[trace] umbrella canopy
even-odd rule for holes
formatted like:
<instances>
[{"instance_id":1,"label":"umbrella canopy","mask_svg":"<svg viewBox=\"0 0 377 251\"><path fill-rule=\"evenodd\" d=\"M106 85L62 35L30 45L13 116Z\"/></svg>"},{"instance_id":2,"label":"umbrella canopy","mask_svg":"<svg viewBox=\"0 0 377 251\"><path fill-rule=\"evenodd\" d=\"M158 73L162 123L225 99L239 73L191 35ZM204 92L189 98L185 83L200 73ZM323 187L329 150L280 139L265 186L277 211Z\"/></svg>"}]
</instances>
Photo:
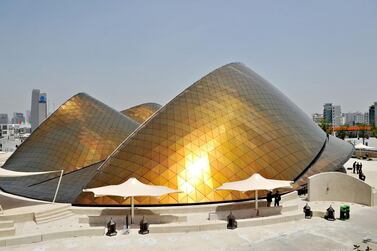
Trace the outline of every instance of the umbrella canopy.
<instances>
[{"instance_id":1,"label":"umbrella canopy","mask_svg":"<svg viewBox=\"0 0 377 251\"><path fill-rule=\"evenodd\" d=\"M84 189L83 192L92 192L95 197L108 196L117 196L126 198L131 196L131 223L133 222L134 214L134 202L133 198L136 196L160 196L171 193L177 193L181 191L171 189L167 187L163 186L148 185L141 182L135 178L129 178L126 182L116 185L112 185L94 188L88 189Z\"/></svg>"},{"instance_id":2,"label":"umbrella canopy","mask_svg":"<svg viewBox=\"0 0 377 251\"><path fill-rule=\"evenodd\" d=\"M85 192L92 192L95 197L108 196L117 196L127 198L127 197L144 196L160 196L171 193L176 193L181 191L171 189L167 187L163 186L148 185L141 182L135 178L129 178L126 182L116 185L112 185L82 190Z\"/></svg>"},{"instance_id":3,"label":"umbrella canopy","mask_svg":"<svg viewBox=\"0 0 377 251\"><path fill-rule=\"evenodd\" d=\"M276 188L289 188L293 187L291 185L292 181L280 180L269 179L265 178L261 175L258 173L256 173L247 179L239 181L225 183L216 190L235 190L239 191L244 192L252 190L272 190Z\"/></svg>"},{"instance_id":4,"label":"umbrella canopy","mask_svg":"<svg viewBox=\"0 0 377 251\"><path fill-rule=\"evenodd\" d=\"M258 190L272 190L278 188L291 188L292 186L292 181L282 180L267 179L265 178L261 175L257 173L256 173L247 179L239 181L233 182L224 183L224 184L216 189L217 190L234 190L244 192L248 191L255 190L255 198L256 202L255 204L255 208L258 209Z\"/></svg>"},{"instance_id":5,"label":"umbrella canopy","mask_svg":"<svg viewBox=\"0 0 377 251\"><path fill-rule=\"evenodd\" d=\"M372 150L376 148L368 146L367 146L361 143L356 144L354 147L356 148L354 149L359 149L362 150L360 149L368 150Z\"/></svg>"}]
</instances>

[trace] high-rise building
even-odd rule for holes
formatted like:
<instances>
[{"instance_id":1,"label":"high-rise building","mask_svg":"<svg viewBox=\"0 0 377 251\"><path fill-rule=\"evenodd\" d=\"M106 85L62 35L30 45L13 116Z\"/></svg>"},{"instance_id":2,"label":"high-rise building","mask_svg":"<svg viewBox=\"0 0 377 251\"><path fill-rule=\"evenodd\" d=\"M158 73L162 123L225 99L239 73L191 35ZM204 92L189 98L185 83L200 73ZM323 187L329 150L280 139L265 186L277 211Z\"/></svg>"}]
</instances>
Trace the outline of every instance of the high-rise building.
<instances>
[{"instance_id":1,"label":"high-rise building","mask_svg":"<svg viewBox=\"0 0 377 251\"><path fill-rule=\"evenodd\" d=\"M31 124L31 111L30 110L26 110L26 122L27 124Z\"/></svg>"},{"instance_id":2,"label":"high-rise building","mask_svg":"<svg viewBox=\"0 0 377 251\"><path fill-rule=\"evenodd\" d=\"M377 102L373 102L375 103L369 107L369 124L373 126L376 126L377 116L376 112Z\"/></svg>"},{"instance_id":3,"label":"high-rise building","mask_svg":"<svg viewBox=\"0 0 377 251\"><path fill-rule=\"evenodd\" d=\"M353 113L355 114L355 124L365 124L364 115L364 114L360 112Z\"/></svg>"},{"instance_id":4,"label":"high-rise building","mask_svg":"<svg viewBox=\"0 0 377 251\"><path fill-rule=\"evenodd\" d=\"M334 126L339 126L344 124L344 119L341 112L341 106L339 105L334 105L331 103L325 103L324 106L323 115L325 124L326 123L331 124Z\"/></svg>"},{"instance_id":5,"label":"high-rise building","mask_svg":"<svg viewBox=\"0 0 377 251\"><path fill-rule=\"evenodd\" d=\"M45 93L40 93L39 98L39 124L41 124L47 117L47 94Z\"/></svg>"},{"instance_id":6,"label":"high-rise building","mask_svg":"<svg viewBox=\"0 0 377 251\"><path fill-rule=\"evenodd\" d=\"M39 100L40 90L38 89L33 89L32 93L31 104L31 131L33 131L38 127L39 123Z\"/></svg>"},{"instance_id":7,"label":"high-rise building","mask_svg":"<svg viewBox=\"0 0 377 251\"><path fill-rule=\"evenodd\" d=\"M343 116L345 119L345 125L354 125L354 113L350 112L346 112L348 113L344 113Z\"/></svg>"},{"instance_id":8,"label":"high-rise building","mask_svg":"<svg viewBox=\"0 0 377 251\"><path fill-rule=\"evenodd\" d=\"M348 125L369 124L369 113L355 112L347 112L349 113L345 113L343 117L345 118L345 124Z\"/></svg>"},{"instance_id":9,"label":"high-rise building","mask_svg":"<svg viewBox=\"0 0 377 251\"><path fill-rule=\"evenodd\" d=\"M323 114L318 113L314 113L312 116L313 121L317 124L318 124L322 123L323 119Z\"/></svg>"},{"instance_id":10,"label":"high-rise building","mask_svg":"<svg viewBox=\"0 0 377 251\"><path fill-rule=\"evenodd\" d=\"M327 103L325 104L324 105L323 114L324 122L330 124L332 124L332 103Z\"/></svg>"},{"instance_id":11,"label":"high-rise building","mask_svg":"<svg viewBox=\"0 0 377 251\"><path fill-rule=\"evenodd\" d=\"M21 124L25 123L25 118L23 114L24 113L17 112L15 112L13 113L12 124Z\"/></svg>"},{"instance_id":12,"label":"high-rise building","mask_svg":"<svg viewBox=\"0 0 377 251\"><path fill-rule=\"evenodd\" d=\"M341 106L339 105L336 105L332 106L332 124L335 126L339 126L343 124L343 119L341 111Z\"/></svg>"},{"instance_id":13,"label":"high-rise building","mask_svg":"<svg viewBox=\"0 0 377 251\"><path fill-rule=\"evenodd\" d=\"M364 124L369 125L369 114L370 113L366 112L364 114Z\"/></svg>"},{"instance_id":14,"label":"high-rise building","mask_svg":"<svg viewBox=\"0 0 377 251\"><path fill-rule=\"evenodd\" d=\"M31 126L31 130L34 131L47 117L47 94L45 93L40 93L40 89L33 89L32 93L31 106L31 120L30 122Z\"/></svg>"},{"instance_id":15,"label":"high-rise building","mask_svg":"<svg viewBox=\"0 0 377 251\"><path fill-rule=\"evenodd\" d=\"M0 114L0 124L8 124L9 123L8 114Z\"/></svg>"}]
</instances>

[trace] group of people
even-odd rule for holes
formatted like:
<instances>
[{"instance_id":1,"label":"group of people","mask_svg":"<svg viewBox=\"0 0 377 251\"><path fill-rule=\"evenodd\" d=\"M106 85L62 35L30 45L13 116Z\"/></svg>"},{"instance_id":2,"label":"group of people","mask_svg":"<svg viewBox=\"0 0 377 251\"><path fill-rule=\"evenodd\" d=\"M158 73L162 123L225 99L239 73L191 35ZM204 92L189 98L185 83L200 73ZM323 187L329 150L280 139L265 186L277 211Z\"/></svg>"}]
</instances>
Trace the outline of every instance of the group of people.
<instances>
[{"instance_id":1,"label":"group of people","mask_svg":"<svg viewBox=\"0 0 377 251\"><path fill-rule=\"evenodd\" d=\"M267 194L266 201L267 199L267 207L270 207L273 199L274 197L274 206L279 206L280 204L281 197L278 191L277 189L273 195L271 190Z\"/></svg>"},{"instance_id":2,"label":"group of people","mask_svg":"<svg viewBox=\"0 0 377 251\"><path fill-rule=\"evenodd\" d=\"M359 175L359 179L363 181L365 181L366 176L364 174L362 170L362 163L360 162L356 162L356 160L353 164L353 173L355 173Z\"/></svg>"}]
</instances>

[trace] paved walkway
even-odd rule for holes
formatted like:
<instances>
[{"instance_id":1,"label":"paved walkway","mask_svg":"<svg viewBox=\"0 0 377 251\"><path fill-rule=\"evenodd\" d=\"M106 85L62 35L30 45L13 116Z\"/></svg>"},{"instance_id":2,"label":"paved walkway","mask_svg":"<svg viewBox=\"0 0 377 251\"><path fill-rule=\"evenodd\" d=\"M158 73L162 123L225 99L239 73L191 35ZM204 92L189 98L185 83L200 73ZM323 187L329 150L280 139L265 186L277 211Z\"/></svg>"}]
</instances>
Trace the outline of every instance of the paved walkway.
<instances>
[{"instance_id":1,"label":"paved walkway","mask_svg":"<svg viewBox=\"0 0 377 251\"><path fill-rule=\"evenodd\" d=\"M208 251L213 250L287 250L353 250L353 244L359 244L364 250L368 244L373 250L377 250L377 244L371 243L366 244L362 243L363 239L369 239L377 243L377 208L365 208L352 211L352 218L348 221L341 221L329 222L320 218L315 218L308 220L304 219L297 221L264 226L245 228L241 228L234 230L221 230L201 232L185 233L139 235L134 232L128 235L124 235L120 234L115 237L99 236L101 237L81 237L49 241L21 246L15 247L8 247L0 250L30 250L34 251L51 250L109 250L113 249L120 250L204 250Z\"/></svg>"}]
</instances>

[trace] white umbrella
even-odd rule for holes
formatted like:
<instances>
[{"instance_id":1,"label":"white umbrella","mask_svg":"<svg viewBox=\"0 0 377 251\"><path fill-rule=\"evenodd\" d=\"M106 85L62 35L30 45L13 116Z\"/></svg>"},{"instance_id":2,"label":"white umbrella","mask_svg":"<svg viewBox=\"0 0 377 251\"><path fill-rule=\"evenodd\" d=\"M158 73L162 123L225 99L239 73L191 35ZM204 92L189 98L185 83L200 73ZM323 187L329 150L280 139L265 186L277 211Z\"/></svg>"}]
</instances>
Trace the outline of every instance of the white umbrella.
<instances>
[{"instance_id":1,"label":"white umbrella","mask_svg":"<svg viewBox=\"0 0 377 251\"><path fill-rule=\"evenodd\" d=\"M355 147L354 145L355 149L357 149L372 150L376 148L368 146L367 146L361 143L356 144Z\"/></svg>"},{"instance_id":2,"label":"white umbrella","mask_svg":"<svg viewBox=\"0 0 377 251\"><path fill-rule=\"evenodd\" d=\"M117 196L125 198L131 197L131 223L133 222L134 214L134 196L160 196L171 193L177 193L181 191L171 189L167 187L163 186L148 185L141 182L135 178L129 178L126 182L116 185L112 185L94 188L88 189L84 189L83 192L90 192L94 193L94 197L109 196Z\"/></svg>"},{"instance_id":3,"label":"white umbrella","mask_svg":"<svg viewBox=\"0 0 377 251\"><path fill-rule=\"evenodd\" d=\"M257 173L256 173L247 179L239 181L233 182L228 182L217 188L216 190L234 190L244 192L248 191L255 190L255 198L256 202L255 204L255 208L258 209L258 190L272 190L276 188L291 188L292 186L292 181L282 180L267 179Z\"/></svg>"}]
</instances>

